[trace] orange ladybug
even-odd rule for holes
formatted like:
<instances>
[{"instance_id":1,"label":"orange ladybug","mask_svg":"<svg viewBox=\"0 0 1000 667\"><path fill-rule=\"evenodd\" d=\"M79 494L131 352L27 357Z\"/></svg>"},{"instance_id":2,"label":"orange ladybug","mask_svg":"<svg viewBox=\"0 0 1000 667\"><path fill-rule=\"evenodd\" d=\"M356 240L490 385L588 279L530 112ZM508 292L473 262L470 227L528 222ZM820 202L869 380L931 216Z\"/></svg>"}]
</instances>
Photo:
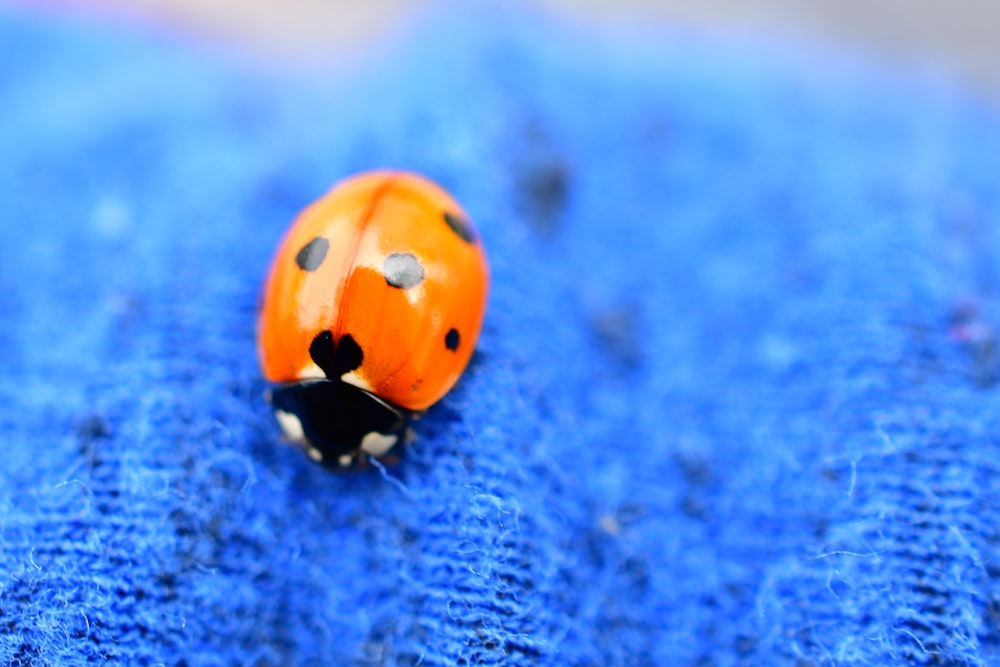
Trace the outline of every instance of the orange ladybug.
<instances>
[{"instance_id":1,"label":"orange ladybug","mask_svg":"<svg viewBox=\"0 0 1000 667\"><path fill-rule=\"evenodd\" d=\"M271 401L284 435L302 446L312 458L334 468L365 465L367 455L382 458L403 438L410 417L432 406L454 385L470 359L483 322L488 294L489 268L485 250L477 230L459 204L439 186L413 173L375 170L346 179L298 215L280 243L263 286L257 325L257 349L263 375L274 384Z\"/></svg>"}]
</instances>

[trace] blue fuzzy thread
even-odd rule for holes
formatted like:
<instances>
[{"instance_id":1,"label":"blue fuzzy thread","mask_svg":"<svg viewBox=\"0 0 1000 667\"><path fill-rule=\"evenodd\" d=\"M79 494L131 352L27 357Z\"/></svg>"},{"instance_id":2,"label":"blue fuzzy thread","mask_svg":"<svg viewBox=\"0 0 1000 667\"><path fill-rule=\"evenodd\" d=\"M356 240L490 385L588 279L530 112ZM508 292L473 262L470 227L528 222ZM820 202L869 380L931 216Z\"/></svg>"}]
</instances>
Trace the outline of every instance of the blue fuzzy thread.
<instances>
[{"instance_id":1,"label":"blue fuzzy thread","mask_svg":"<svg viewBox=\"0 0 1000 667\"><path fill-rule=\"evenodd\" d=\"M0 661L5 663L332 664L719 664L993 664L997 663L997 396L990 345L996 313L1000 154L996 118L966 102L876 73L837 70L817 61L797 71L680 40L673 48L608 43L592 54L592 39L554 25L528 31L517 17L470 30L462 17L439 17L354 83L269 81L213 63L182 46L123 37L106 30L6 14L0 20L4 113L0 128L0 399L5 448L0 487ZM457 389L416 425L420 438L390 476L332 476L277 440L253 353L255 290L287 220L339 176L376 165L418 169L444 183L467 205L490 250L494 279L489 316L474 362Z\"/></svg>"}]
</instances>

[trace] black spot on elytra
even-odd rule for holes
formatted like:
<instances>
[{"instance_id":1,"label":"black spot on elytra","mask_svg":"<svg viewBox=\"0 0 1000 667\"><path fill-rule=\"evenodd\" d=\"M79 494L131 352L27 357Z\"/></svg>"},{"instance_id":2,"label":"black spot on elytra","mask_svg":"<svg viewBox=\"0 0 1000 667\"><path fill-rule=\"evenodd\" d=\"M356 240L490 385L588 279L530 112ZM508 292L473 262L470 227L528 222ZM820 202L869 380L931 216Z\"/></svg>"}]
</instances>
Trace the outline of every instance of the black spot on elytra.
<instances>
[{"instance_id":1,"label":"black spot on elytra","mask_svg":"<svg viewBox=\"0 0 1000 667\"><path fill-rule=\"evenodd\" d=\"M300 249L296 256L295 260L300 269L311 272L316 271L321 265L327 254L329 247L329 241L323 237L316 237L310 241Z\"/></svg>"},{"instance_id":2,"label":"black spot on elytra","mask_svg":"<svg viewBox=\"0 0 1000 667\"><path fill-rule=\"evenodd\" d=\"M463 215L446 211L443 214L443 219L452 231L462 239L465 243L475 243L476 239L476 233L470 222Z\"/></svg>"},{"instance_id":3,"label":"black spot on elytra","mask_svg":"<svg viewBox=\"0 0 1000 667\"><path fill-rule=\"evenodd\" d=\"M361 348L350 334L344 334L338 342L336 352L336 364L337 378L360 367L363 360L363 352Z\"/></svg>"},{"instance_id":4,"label":"black spot on elytra","mask_svg":"<svg viewBox=\"0 0 1000 667\"><path fill-rule=\"evenodd\" d=\"M347 373L360 367L363 360L363 352L361 348L350 334L344 334L335 345L331 331L325 330L318 333L310 345L309 352L311 357L329 379L338 379Z\"/></svg>"},{"instance_id":5,"label":"black spot on elytra","mask_svg":"<svg viewBox=\"0 0 1000 667\"><path fill-rule=\"evenodd\" d=\"M415 287L423 281L424 275L424 270L415 256L409 253L394 253L387 256L383 264L383 272L386 282L393 287L404 289Z\"/></svg>"},{"instance_id":6,"label":"black spot on elytra","mask_svg":"<svg viewBox=\"0 0 1000 667\"><path fill-rule=\"evenodd\" d=\"M448 350L456 351L460 343L460 333L454 328L450 328L445 337L445 345Z\"/></svg>"},{"instance_id":7,"label":"black spot on elytra","mask_svg":"<svg viewBox=\"0 0 1000 667\"><path fill-rule=\"evenodd\" d=\"M317 334L310 345L309 352L310 356L316 365L320 367L329 378L339 377L332 374L335 368L335 349L332 334L329 330L325 330Z\"/></svg>"}]
</instances>

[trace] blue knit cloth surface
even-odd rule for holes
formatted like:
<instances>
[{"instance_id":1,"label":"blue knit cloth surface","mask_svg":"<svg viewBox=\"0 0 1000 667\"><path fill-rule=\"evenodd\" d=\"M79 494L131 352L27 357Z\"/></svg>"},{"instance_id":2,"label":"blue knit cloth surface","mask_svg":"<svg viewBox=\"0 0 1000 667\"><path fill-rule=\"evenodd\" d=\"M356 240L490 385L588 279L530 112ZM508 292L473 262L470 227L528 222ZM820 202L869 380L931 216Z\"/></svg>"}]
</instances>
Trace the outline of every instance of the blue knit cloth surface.
<instances>
[{"instance_id":1,"label":"blue knit cloth surface","mask_svg":"<svg viewBox=\"0 0 1000 667\"><path fill-rule=\"evenodd\" d=\"M299 74L274 74L170 36L5 10L0 19L0 663L18 665L134 664L139 665L1000 665L1000 395L996 325L1000 322L1000 121L960 94L824 56L701 43L668 34L601 37L531 15L444 10L356 71L334 62ZM254 317L259 284L282 232L297 212L343 176L381 166L416 170L440 182L464 204L485 238L494 277L485 328L470 368L453 391L416 424L418 439L396 466L353 475L330 474L278 439L255 354Z\"/></svg>"}]
</instances>

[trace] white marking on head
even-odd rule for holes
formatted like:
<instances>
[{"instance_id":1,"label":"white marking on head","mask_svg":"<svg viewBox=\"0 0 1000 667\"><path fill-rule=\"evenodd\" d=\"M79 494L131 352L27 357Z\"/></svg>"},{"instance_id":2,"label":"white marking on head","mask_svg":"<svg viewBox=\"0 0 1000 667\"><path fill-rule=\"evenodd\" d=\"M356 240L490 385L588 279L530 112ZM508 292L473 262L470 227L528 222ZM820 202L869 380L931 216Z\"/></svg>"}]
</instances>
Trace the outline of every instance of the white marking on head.
<instances>
[{"instance_id":1,"label":"white marking on head","mask_svg":"<svg viewBox=\"0 0 1000 667\"><path fill-rule=\"evenodd\" d=\"M373 392L373 388L360 374L358 370L356 370L345 374L340 378L344 382L350 384L358 388L369 392Z\"/></svg>"},{"instance_id":2,"label":"white marking on head","mask_svg":"<svg viewBox=\"0 0 1000 667\"><path fill-rule=\"evenodd\" d=\"M388 452L396 443L399 438L395 435L386 435L376 432L370 432L362 438L361 450L373 456L378 457L382 456Z\"/></svg>"},{"instance_id":3,"label":"white marking on head","mask_svg":"<svg viewBox=\"0 0 1000 667\"><path fill-rule=\"evenodd\" d=\"M323 462L323 456L321 452L316 448L308 445L305 449L308 456L313 460L318 463Z\"/></svg>"},{"instance_id":4,"label":"white marking on head","mask_svg":"<svg viewBox=\"0 0 1000 667\"><path fill-rule=\"evenodd\" d=\"M351 465L354 459L354 457L348 454L344 454L339 457L338 462L341 467L347 467Z\"/></svg>"},{"instance_id":5,"label":"white marking on head","mask_svg":"<svg viewBox=\"0 0 1000 667\"><path fill-rule=\"evenodd\" d=\"M312 361L310 361L298 370L298 380L304 380L317 379L322 380L326 379L326 376L322 369Z\"/></svg>"},{"instance_id":6,"label":"white marking on head","mask_svg":"<svg viewBox=\"0 0 1000 667\"><path fill-rule=\"evenodd\" d=\"M288 439L295 443L305 443L306 439L304 433L301 422L296 415L280 410L275 411L276 418L283 432Z\"/></svg>"}]
</instances>

